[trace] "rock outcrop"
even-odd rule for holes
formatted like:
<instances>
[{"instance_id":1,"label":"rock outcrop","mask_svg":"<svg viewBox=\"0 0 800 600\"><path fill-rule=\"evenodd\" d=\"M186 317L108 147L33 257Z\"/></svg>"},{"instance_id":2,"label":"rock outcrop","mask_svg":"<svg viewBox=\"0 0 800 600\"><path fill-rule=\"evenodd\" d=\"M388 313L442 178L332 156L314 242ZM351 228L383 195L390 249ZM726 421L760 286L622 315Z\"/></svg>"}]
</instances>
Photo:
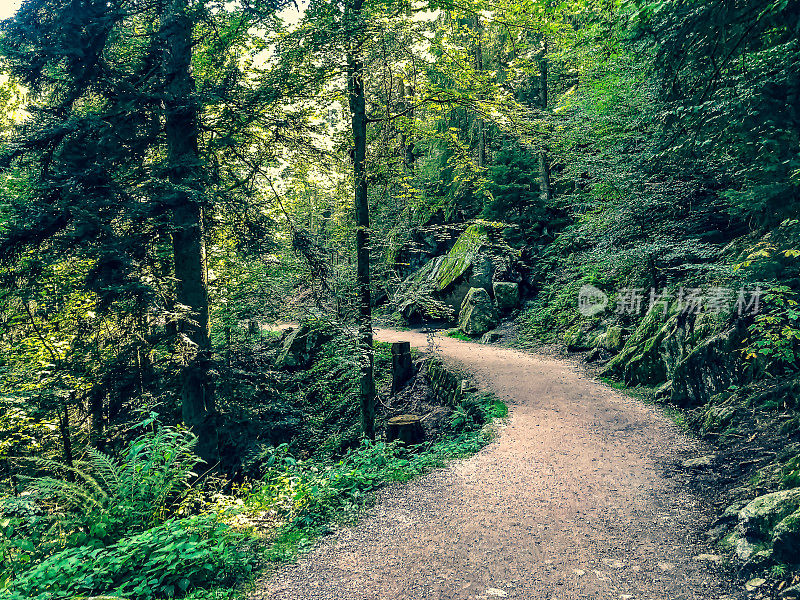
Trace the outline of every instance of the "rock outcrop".
<instances>
[{"instance_id":1,"label":"rock outcrop","mask_svg":"<svg viewBox=\"0 0 800 600\"><path fill-rule=\"evenodd\" d=\"M670 400L673 404L683 407L691 407L707 403L713 396L727 389L732 385L741 382L740 355L738 351L742 344L744 332L739 328L733 327L702 341L678 363L672 375L673 386Z\"/></svg>"},{"instance_id":2,"label":"rock outcrop","mask_svg":"<svg viewBox=\"0 0 800 600\"><path fill-rule=\"evenodd\" d=\"M613 325L607 328L606 331L596 337L593 344L594 347L603 349L613 353L619 352L623 346L623 328Z\"/></svg>"},{"instance_id":3,"label":"rock outcrop","mask_svg":"<svg viewBox=\"0 0 800 600\"><path fill-rule=\"evenodd\" d=\"M333 336L313 329L307 325L303 325L288 332L285 337L275 363L276 369L300 369L308 367L311 363L314 353L321 345L330 340Z\"/></svg>"},{"instance_id":4,"label":"rock outcrop","mask_svg":"<svg viewBox=\"0 0 800 600\"><path fill-rule=\"evenodd\" d=\"M515 251L500 241L492 241L492 234L496 226L490 223L478 222L471 225L463 231L447 254L434 257L426 263L416 272L405 279L392 296L399 311L408 319L455 319L469 290L473 288L481 288L488 292L493 292L493 280L496 275L506 279L514 274L513 264L516 259Z\"/></svg>"},{"instance_id":5,"label":"rock outcrop","mask_svg":"<svg viewBox=\"0 0 800 600\"><path fill-rule=\"evenodd\" d=\"M519 284L515 282L499 281L495 281L492 286L495 301L498 311L503 314L507 314L518 307L520 300Z\"/></svg>"},{"instance_id":6,"label":"rock outcrop","mask_svg":"<svg viewBox=\"0 0 800 600\"><path fill-rule=\"evenodd\" d=\"M762 563L773 558L780 561L793 563L797 561L800 548L800 488L784 490L757 497L738 512L738 524L728 540L729 545L733 547L738 558L749 563Z\"/></svg>"},{"instance_id":7,"label":"rock outcrop","mask_svg":"<svg viewBox=\"0 0 800 600\"><path fill-rule=\"evenodd\" d=\"M601 375L624 381L627 386L646 385L656 386L670 382L664 389L664 396L677 406L692 407L707 403L715 395L742 381L739 351L745 333L741 327L735 326L719 331L723 324L714 321L710 315L697 315L678 310L673 304L667 311L657 305L652 308L627 340L619 353L606 366ZM600 335L596 342L597 346L610 340Z\"/></svg>"},{"instance_id":8,"label":"rock outcrop","mask_svg":"<svg viewBox=\"0 0 800 600\"><path fill-rule=\"evenodd\" d=\"M479 336L484 334L495 327L498 323L498 316L488 292L482 288L470 288L467 293L464 299L459 313L458 322L459 329L466 335L475 336Z\"/></svg>"}]
</instances>

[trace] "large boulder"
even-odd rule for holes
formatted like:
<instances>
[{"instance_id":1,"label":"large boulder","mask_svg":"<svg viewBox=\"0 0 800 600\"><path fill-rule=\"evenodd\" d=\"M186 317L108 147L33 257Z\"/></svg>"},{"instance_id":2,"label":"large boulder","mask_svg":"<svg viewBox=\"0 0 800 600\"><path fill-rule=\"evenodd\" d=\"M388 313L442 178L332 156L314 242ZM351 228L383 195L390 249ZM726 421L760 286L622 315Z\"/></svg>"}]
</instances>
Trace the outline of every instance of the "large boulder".
<instances>
[{"instance_id":1,"label":"large boulder","mask_svg":"<svg viewBox=\"0 0 800 600\"><path fill-rule=\"evenodd\" d=\"M495 275L500 273L516 260L515 252L504 243L490 240L494 225L490 223L478 222L471 225L463 231L447 254L434 257L403 281L392 296L397 308L406 318L443 319L450 320L457 316L466 295L473 288L484 288L487 292L492 291L492 282Z\"/></svg>"},{"instance_id":2,"label":"large boulder","mask_svg":"<svg viewBox=\"0 0 800 600\"><path fill-rule=\"evenodd\" d=\"M800 508L800 487L789 490L784 490L760 496L751 501L739 512L737 528L738 532L749 541L756 542L771 538L775 526Z\"/></svg>"},{"instance_id":3,"label":"large boulder","mask_svg":"<svg viewBox=\"0 0 800 600\"><path fill-rule=\"evenodd\" d=\"M495 327L498 323L498 318L497 313L488 292L482 288L470 288L467 293L460 308L458 320L459 329L466 335L475 336L482 335Z\"/></svg>"},{"instance_id":4,"label":"large boulder","mask_svg":"<svg viewBox=\"0 0 800 600\"><path fill-rule=\"evenodd\" d=\"M500 281L495 281L492 286L496 304L499 311L504 314L512 311L519 305L520 297L519 284L514 282Z\"/></svg>"},{"instance_id":5,"label":"large boulder","mask_svg":"<svg viewBox=\"0 0 800 600\"><path fill-rule=\"evenodd\" d=\"M786 562L797 562L800 550L800 488L770 493L756 498L739 511L736 529L726 539L738 557L753 568L774 558Z\"/></svg>"},{"instance_id":6,"label":"large boulder","mask_svg":"<svg viewBox=\"0 0 800 600\"><path fill-rule=\"evenodd\" d=\"M662 305L655 304L648 312L637 328L627 340L619 353L608 364L601 375L624 381L628 386L643 385L658 385L671 380L670 401L681 406L693 406L705 403L713 396L739 381L736 349L741 337L738 327L719 334L713 334L719 326L711 317L678 310L675 304L665 311Z\"/></svg>"}]
</instances>

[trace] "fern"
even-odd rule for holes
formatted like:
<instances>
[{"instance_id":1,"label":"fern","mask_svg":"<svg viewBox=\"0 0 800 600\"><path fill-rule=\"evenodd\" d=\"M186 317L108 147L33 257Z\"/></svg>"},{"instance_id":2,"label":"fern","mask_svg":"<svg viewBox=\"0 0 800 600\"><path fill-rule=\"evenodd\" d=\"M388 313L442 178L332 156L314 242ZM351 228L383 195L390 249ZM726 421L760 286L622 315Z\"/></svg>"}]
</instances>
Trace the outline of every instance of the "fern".
<instances>
[{"instance_id":1,"label":"fern","mask_svg":"<svg viewBox=\"0 0 800 600\"><path fill-rule=\"evenodd\" d=\"M80 533L84 544L88 538L106 543L118 539L121 535L144 530L169 518L185 497L196 475L192 470L201 461L193 452L197 439L190 433L163 426L132 441L122 458L116 461L98 450L91 449L71 467L55 461L34 458L35 467L51 474L29 479L28 491L49 508L52 517L69 522L67 528Z\"/></svg>"}]
</instances>

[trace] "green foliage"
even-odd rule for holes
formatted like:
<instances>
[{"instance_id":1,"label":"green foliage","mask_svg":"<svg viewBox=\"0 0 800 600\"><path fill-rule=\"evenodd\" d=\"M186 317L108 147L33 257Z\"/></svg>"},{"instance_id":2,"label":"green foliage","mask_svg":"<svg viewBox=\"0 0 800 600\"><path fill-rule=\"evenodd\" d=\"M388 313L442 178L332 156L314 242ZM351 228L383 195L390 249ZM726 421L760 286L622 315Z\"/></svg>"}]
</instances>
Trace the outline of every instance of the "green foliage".
<instances>
[{"instance_id":1,"label":"green foliage","mask_svg":"<svg viewBox=\"0 0 800 600\"><path fill-rule=\"evenodd\" d=\"M542 341L550 343L556 341L559 332L566 330L581 317L577 310L578 292L584 282L577 280L563 285L559 283L554 283L541 292L533 302L525 308L517 320L519 328L519 340L521 344L528 345Z\"/></svg>"},{"instance_id":2,"label":"green foliage","mask_svg":"<svg viewBox=\"0 0 800 600\"><path fill-rule=\"evenodd\" d=\"M293 447L298 451L312 452L316 455L339 455L359 443L361 437L358 403L358 359L355 336L341 334L323 345L309 369L297 372L285 384L285 396L295 406L301 409L304 415L304 432L293 441ZM383 342L374 342L374 371L378 388L388 385L391 374L391 345Z\"/></svg>"},{"instance_id":3,"label":"green foliage","mask_svg":"<svg viewBox=\"0 0 800 600\"><path fill-rule=\"evenodd\" d=\"M745 351L745 357L750 360L759 359L766 360L769 365L768 370L778 374L798 369L800 361L800 307L796 298L796 293L786 286L774 286L765 291L761 299L762 305L761 310L755 317L755 321L748 329L750 334Z\"/></svg>"},{"instance_id":4,"label":"green foliage","mask_svg":"<svg viewBox=\"0 0 800 600\"><path fill-rule=\"evenodd\" d=\"M784 489L792 489L800 486L800 454L798 454L785 461L781 468L781 487Z\"/></svg>"},{"instance_id":5,"label":"green foliage","mask_svg":"<svg viewBox=\"0 0 800 600\"><path fill-rule=\"evenodd\" d=\"M463 333L457 329L450 329L444 334L448 337L464 341L471 342L475 340L473 338Z\"/></svg>"},{"instance_id":6,"label":"green foliage","mask_svg":"<svg viewBox=\"0 0 800 600\"><path fill-rule=\"evenodd\" d=\"M508 412L507 406L490 394L474 393L466 395L456 407L451 417L450 425L456 431L473 431L479 429L494 418L503 418L507 416Z\"/></svg>"},{"instance_id":7,"label":"green foliage","mask_svg":"<svg viewBox=\"0 0 800 600\"><path fill-rule=\"evenodd\" d=\"M494 153L493 160L488 169L490 178L487 188L492 197L484 203L482 214L489 219L519 224L525 237L532 238L546 227L551 217L547 212L548 207L542 205L539 190L539 170L538 158L530 150L522 148L512 139L505 138L499 151Z\"/></svg>"},{"instance_id":8,"label":"green foliage","mask_svg":"<svg viewBox=\"0 0 800 600\"><path fill-rule=\"evenodd\" d=\"M771 576L777 579L786 576L788 570L788 566L783 563L778 563L771 566L769 572Z\"/></svg>"},{"instance_id":9,"label":"green foliage","mask_svg":"<svg viewBox=\"0 0 800 600\"><path fill-rule=\"evenodd\" d=\"M135 532L143 531L173 516L190 489L190 483L196 475L192 471L200 459L191 452L197 440L187 432L164 426L156 426L153 430L132 441L121 459L116 460L92 448L88 448L86 457L75 462L73 467L42 459L33 459L33 464L56 474L34 477L30 481L24 502L13 497L4 498L0 507L4 521L4 540L2 545L7 573L17 573L33 562L63 547L101 548ZM152 426L152 417L142 425Z\"/></svg>"},{"instance_id":10,"label":"green foliage","mask_svg":"<svg viewBox=\"0 0 800 600\"><path fill-rule=\"evenodd\" d=\"M0 598L15 600L25 598L43 600L67 599L79 595L114 594L134 600L145 600L168 597L182 597L196 588L208 587L214 584L229 585L252 570L254 555L246 550L245 534L237 532L218 520L216 515L200 515L182 519L172 520L104 547L79 546L66 549L46 559L7 584L7 589L0 592Z\"/></svg>"}]
</instances>

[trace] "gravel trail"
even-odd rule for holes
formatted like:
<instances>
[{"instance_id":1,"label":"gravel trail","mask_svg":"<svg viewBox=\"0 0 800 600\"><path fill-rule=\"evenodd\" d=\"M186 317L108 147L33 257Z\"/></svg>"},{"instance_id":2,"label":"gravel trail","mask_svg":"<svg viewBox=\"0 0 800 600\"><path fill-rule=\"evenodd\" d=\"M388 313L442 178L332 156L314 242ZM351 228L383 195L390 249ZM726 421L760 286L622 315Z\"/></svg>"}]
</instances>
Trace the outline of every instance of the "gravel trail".
<instances>
[{"instance_id":1,"label":"gravel trail","mask_svg":"<svg viewBox=\"0 0 800 600\"><path fill-rule=\"evenodd\" d=\"M693 557L713 550L702 544L700 533L710 520L699 500L682 487L678 478L666 477L664 467L703 450L656 409L622 395L581 373L577 367L558 359L436 336L443 359L470 372L479 386L492 391L509 404L510 416L495 441L476 455L404 485L392 486L381 492L377 503L356 526L336 531L296 564L286 565L259 585L252 599L389 600L459 600L491 598L661 600L738 598L740 587L732 585L720 569ZM428 344L424 333L379 330L376 338L386 341L406 340L422 349Z\"/></svg>"}]
</instances>

